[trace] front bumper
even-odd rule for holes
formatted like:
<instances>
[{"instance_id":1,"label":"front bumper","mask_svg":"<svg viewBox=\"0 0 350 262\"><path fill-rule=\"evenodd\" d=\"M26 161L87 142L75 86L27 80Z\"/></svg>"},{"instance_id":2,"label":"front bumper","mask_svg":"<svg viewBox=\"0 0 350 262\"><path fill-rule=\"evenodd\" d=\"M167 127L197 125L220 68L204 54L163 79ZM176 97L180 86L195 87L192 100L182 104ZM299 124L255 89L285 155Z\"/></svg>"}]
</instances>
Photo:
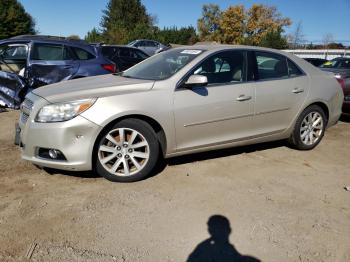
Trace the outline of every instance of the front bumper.
<instances>
[{"instance_id":1,"label":"front bumper","mask_svg":"<svg viewBox=\"0 0 350 262\"><path fill-rule=\"evenodd\" d=\"M19 126L20 130L20 143L22 146L22 158L35 164L41 166L65 170L84 171L92 169L92 155L94 143L100 131L100 126L95 124L81 116L78 116L68 121L56 123L38 123L34 121L35 116L37 112L41 107L40 102L35 102L35 106L27 119L20 118ZM61 151L67 160L57 160L45 158L39 156L39 148L50 149L55 149ZM32 99L35 99L32 94Z\"/></svg>"}]
</instances>

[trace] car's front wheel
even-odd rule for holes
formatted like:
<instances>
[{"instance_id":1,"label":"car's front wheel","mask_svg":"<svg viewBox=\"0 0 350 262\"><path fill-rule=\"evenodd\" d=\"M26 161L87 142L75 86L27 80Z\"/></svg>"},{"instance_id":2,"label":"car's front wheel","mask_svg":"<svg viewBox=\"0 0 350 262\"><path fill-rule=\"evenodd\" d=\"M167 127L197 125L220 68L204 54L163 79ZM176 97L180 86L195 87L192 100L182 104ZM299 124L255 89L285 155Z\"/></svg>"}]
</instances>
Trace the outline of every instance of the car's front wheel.
<instances>
[{"instance_id":1,"label":"car's front wheel","mask_svg":"<svg viewBox=\"0 0 350 262\"><path fill-rule=\"evenodd\" d=\"M131 182L140 180L148 176L154 168L157 162L159 155L159 144L155 132L149 124L141 120L135 119L125 119L104 131L100 138L100 139L96 148L95 160L97 173L102 176L111 181L118 182Z\"/></svg>"},{"instance_id":2,"label":"car's front wheel","mask_svg":"<svg viewBox=\"0 0 350 262\"><path fill-rule=\"evenodd\" d=\"M303 150L308 150L312 149L318 145L324 136L325 130L327 123L327 119L324 112L320 107L316 105L312 105L305 109L301 114L297 120L295 126L294 130L289 140L292 145L298 149Z\"/></svg>"}]
</instances>

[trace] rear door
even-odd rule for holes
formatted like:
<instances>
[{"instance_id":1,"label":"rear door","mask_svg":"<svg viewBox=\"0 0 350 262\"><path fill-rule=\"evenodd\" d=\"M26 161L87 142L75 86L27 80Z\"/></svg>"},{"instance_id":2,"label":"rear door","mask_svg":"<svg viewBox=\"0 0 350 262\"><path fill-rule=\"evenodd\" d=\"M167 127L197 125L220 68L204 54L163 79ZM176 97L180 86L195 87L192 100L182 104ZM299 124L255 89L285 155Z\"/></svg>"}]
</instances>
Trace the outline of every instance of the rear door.
<instances>
[{"instance_id":1,"label":"rear door","mask_svg":"<svg viewBox=\"0 0 350 262\"><path fill-rule=\"evenodd\" d=\"M58 82L64 80L68 80L72 78L77 71L79 67L79 63L74 60L74 56L71 51L68 47L62 44L40 43L34 43L32 47L30 56L28 72L28 78L34 88L40 86Z\"/></svg>"},{"instance_id":2,"label":"rear door","mask_svg":"<svg viewBox=\"0 0 350 262\"><path fill-rule=\"evenodd\" d=\"M249 53L250 70L254 70L253 74L255 78L254 86L256 97L254 115L254 125L256 133L262 135L267 135L282 132L289 127L295 118L306 98L309 87L308 77L297 67L297 65L284 56L275 53L258 51Z\"/></svg>"}]
</instances>

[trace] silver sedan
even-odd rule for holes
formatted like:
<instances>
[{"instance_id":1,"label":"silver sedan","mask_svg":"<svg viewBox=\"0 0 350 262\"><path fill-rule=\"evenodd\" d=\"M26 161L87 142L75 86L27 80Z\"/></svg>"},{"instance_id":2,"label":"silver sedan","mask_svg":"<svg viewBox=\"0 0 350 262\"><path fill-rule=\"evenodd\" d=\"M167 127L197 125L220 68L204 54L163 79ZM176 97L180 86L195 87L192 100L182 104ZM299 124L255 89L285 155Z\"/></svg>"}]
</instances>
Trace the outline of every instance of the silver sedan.
<instances>
[{"instance_id":1,"label":"silver sedan","mask_svg":"<svg viewBox=\"0 0 350 262\"><path fill-rule=\"evenodd\" d=\"M143 179L152 173L160 157L166 158L198 152L276 140L286 139L294 147L301 150L312 149L319 144L324 135L326 128L335 124L340 117L343 100L343 91L332 74L323 72L305 61L287 53L265 48L238 46L210 45L176 48L154 56L122 73L68 81L36 89L28 95L21 107L21 117L17 130L23 158L40 166L69 170L93 170L102 176L112 181L128 182Z\"/></svg>"}]
</instances>

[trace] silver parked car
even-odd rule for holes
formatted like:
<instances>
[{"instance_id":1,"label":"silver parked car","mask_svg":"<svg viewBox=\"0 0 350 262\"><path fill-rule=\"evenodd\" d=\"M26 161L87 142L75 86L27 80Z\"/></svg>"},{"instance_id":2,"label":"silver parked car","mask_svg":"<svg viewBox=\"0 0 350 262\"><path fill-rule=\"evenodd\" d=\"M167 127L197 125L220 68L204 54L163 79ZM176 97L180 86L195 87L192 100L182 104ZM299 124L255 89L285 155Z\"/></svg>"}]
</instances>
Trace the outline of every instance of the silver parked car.
<instances>
[{"instance_id":1,"label":"silver parked car","mask_svg":"<svg viewBox=\"0 0 350 262\"><path fill-rule=\"evenodd\" d=\"M341 87L333 76L292 55L271 49L242 46L211 45L177 48L156 55L118 75L113 74L64 82L40 88L28 94L22 106L18 131L23 152L22 157L40 166L69 170L94 170L102 176L112 181L134 181L142 179L151 173L160 157L170 157L217 149L283 139L287 139L296 149L307 150L314 148L321 140L327 127L334 125L340 116L344 96Z\"/></svg>"},{"instance_id":2,"label":"silver parked car","mask_svg":"<svg viewBox=\"0 0 350 262\"><path fill-rule=\"evenodd\" d=\"M133 47L135 47L141 50L147 54L147 55L151 56L155 54L166 50L170 48L169 47L158 42L153 40L149 40L141 39L139 40L135 40L129 43L128 46Z\"/></svg>"}]
</instances>

